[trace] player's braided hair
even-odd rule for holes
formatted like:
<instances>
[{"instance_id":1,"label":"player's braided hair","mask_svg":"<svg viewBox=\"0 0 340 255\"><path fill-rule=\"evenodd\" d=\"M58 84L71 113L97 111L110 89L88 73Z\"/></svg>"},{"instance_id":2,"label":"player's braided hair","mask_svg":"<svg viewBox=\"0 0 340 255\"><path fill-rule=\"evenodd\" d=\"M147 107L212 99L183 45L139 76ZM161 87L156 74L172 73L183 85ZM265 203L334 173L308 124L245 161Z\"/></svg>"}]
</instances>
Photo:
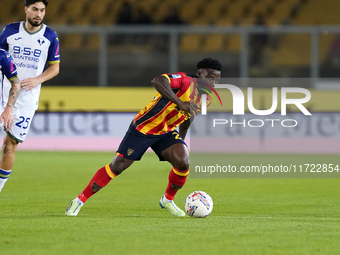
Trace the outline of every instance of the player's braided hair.
<instances>
[{"instance_id":1,"label":"player's braided hair","mask_svg":"<svg viewBox=\"0 0 340 255\"><path fill-rule=\"evenodd\" d=\"M216 59L213 59L209 57L210 58L205 58L196 64L198 69L204 68L205 69L210 68L214 70L221 71L222 67L221 63Z\"/></svg>"},{"instance_id":2,"label":"player's braided hair","mask_svg":"<svg viewBox=\"0 0 340 255\"><path fill-rule=\"evenodd\" d=\"M48 0L25 0L25 6L28 7L33 4L37 2L41 2L45 4L46 8L48 4Z\"/></svg>"}]
</instances>

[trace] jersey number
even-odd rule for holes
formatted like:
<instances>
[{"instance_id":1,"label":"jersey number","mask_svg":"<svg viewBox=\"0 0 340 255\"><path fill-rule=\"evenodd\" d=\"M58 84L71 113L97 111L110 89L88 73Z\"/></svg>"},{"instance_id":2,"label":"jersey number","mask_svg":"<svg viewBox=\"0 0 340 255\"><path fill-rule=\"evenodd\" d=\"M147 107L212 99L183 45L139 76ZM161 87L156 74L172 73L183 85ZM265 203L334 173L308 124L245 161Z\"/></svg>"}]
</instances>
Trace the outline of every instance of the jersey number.
<instances>
[{"instance_id":1,"label":"jersey number","mask_svg":"<svg viewBox=\"0 0 340 255\"><path fill-rule=\"evenodd\" d=\"M18 122L16 124L14 124L20 128L27 129L29 125L30 118L26 118L22 116L18 117L22 120ZM23 123L25 124L22 124Z\"/></svg>"},{"instance_id":2,"label":"jersey number","mask_svg":"<svg viewBox=\"0 0 340 255\"><path fill-rule=\"evenodd\" d=\"M178 133L174 132L173 131L173 135L176 135L175 139L182 139Z\"/></svg>"}]
</instances>

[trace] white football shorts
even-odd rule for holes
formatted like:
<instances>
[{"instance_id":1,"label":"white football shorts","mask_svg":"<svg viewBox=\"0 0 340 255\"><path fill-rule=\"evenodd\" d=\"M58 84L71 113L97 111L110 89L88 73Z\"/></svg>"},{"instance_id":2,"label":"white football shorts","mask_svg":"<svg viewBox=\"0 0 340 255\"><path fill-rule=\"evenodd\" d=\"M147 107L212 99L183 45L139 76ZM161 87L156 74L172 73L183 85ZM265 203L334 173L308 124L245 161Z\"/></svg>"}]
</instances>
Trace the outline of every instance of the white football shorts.
<instances>
[{"instance_id":1,"label":"white football shorts","mask_svg":"<svg viewBox=\"0 0 340 255\"><path fill-rule=\"evenodd\" d=\"M18 142L22 143L26 137L27 134L29 130L33 117L35 113L35 110L22 108L18 108L14 107L13 112L13 124L10 130L5 130L10 137ZM2 108L1 106L1 113L4 109L3 106Z\"/></svg>"}]
</instances>

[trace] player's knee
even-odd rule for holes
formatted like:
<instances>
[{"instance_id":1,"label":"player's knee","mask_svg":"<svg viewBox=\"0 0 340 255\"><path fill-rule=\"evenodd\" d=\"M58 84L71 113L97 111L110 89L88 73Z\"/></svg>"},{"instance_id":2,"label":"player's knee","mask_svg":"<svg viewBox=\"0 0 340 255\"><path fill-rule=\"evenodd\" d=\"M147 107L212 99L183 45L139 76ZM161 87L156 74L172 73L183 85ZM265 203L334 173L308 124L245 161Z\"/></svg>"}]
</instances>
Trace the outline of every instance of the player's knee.
<instances>
[{"instance_id":1,"label":"player's knee","mask_svg":"<svg viewBox=\"0 0 340 255\"><path fill-rule=\"evenodd\" d=\"M132 164L133 162L132 160L128 160L119 156L115 156L115 157L110 164L110 167L112 171L115 175L119 175L120 174Z\"/></svg>"},{"instance_id":2,"label":"player's knee","mask_svg":"<svg viewBox=\"0 0 340 255\"><path fill-rule=\"evenodd\" d=\"M116 175L122 174L121 173L125 170L123 169L121 167L120 168L118 164L113 161L112 161L109 166L110 166L112 172Z\"/></svg>"},{"instance_id":3,"label":"player's knee","mask_svg":"<svg viewBox=\"0 0 340 255\"><path fill-rule=\"evenodd\" d=\"M175 165L176 168L181 171L185 171L189 169L189 159L187 158L183 158L178 160L177 161Z\"/></svg>"},{"instance_id":4,"label":"player's knee","mask_svg":"<svg viewBox=\"0 0 340 255\"><path fill-rule=\"evenodd\" d=\"M2 153L5 154L11 154L15 152L17 146L15 146L17 145L9 142L5 142L4 144L3 142L2 149Z\"/></svg>"}]
</instances>

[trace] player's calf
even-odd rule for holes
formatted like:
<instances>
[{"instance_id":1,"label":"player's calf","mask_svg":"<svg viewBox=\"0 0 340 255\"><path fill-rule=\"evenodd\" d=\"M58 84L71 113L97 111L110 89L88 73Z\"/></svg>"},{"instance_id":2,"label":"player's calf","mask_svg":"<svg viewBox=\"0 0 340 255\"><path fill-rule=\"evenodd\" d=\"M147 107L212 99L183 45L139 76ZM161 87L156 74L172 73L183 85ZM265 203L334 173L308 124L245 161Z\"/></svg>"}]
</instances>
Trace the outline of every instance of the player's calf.
<instances>
[{"instance_id":1,"label":"player's calf","mask_svg":"<svg viewBox=\"0 0 340 255\"><path fill-rule=\"evenodd\" d=\"M166 187L165 195L163 195L159 203L161 207L167 209L172 215L176 216L181 217L185 215L184 211L179 208L173 201L175 196L179 189L181 189L184 185L186 181L186 178L189 173L189 169L182 171L174 167L171 171L169 175L169 180L167 188Z\"/></svg>"},{"instance_id":2,"label":"player's calf","mask_svg":"<svg viewBox=\"0 0 340 255\"><path fill-rule=\"evenodd\" d=\"M165 197L169 200L173 200L178 190L182 188L184 185L186 181L187 176L189 173L189 169L185 170L187 171L182 171L174 167L170 172L169 175L169 180L168 185L165 192Z\"/></svg>"}]
</instances>

